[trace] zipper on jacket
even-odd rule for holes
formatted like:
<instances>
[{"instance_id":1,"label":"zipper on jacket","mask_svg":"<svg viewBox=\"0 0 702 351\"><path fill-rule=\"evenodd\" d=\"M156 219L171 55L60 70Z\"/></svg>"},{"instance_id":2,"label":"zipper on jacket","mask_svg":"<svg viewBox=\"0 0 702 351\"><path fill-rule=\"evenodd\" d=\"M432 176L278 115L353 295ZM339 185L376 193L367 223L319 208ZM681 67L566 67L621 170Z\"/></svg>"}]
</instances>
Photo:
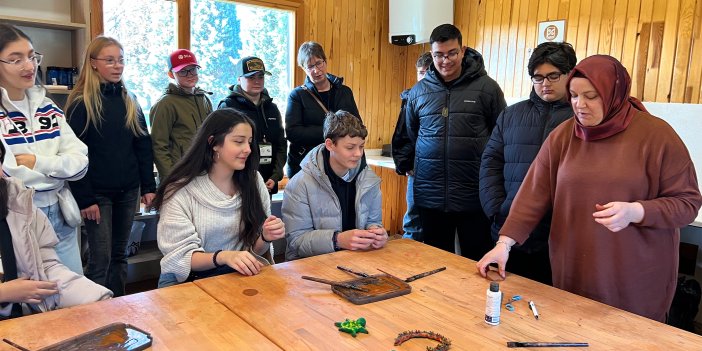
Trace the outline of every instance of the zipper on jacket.
<instances>
[{"instance_id":1,"label":"zipper on jacket","mask_svg":"<svg viewBox=\"0 0 702 351\"><path fill-rule=\"evenodd\" d=\"M449 160L448 151L450 120L449 108L450 104L450 90L449 88L446 97L446 105L442 111L442 116L445 120L444 150L444 169L445 179L444 212L448 212L449 194L449 179L448 164Z\"/></svg>"}]
</instances>

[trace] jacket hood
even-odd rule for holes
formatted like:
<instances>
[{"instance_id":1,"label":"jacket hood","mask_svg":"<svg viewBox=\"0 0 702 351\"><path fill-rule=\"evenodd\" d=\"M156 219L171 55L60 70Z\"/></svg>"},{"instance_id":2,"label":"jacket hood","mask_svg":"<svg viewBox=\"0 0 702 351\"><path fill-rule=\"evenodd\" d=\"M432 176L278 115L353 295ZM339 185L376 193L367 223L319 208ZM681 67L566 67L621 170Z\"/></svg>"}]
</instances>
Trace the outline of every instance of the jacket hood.
<instances>
[{"instance_id":1,"label":"jacket hood","mask_svg":"<svg viewBox=\"0 0 702 351\"><path fill-rule=\"evenodd\" d=\"M452 85L464 81L471 81L488 74L485 69L483 57L479 52L472 48L468 47L465 51L462 63L462 71L460 76L455 81L451 82ZM443 83L443 80L440 76L434 64L432 64L424 79L428 78L433 82L437 83L439 82Z\"/></svg>"},{"instance_id":2,"label":"jacket hood","mask_svg":"<svg viewBox=\"0 0 702 351\"><path fill-rule=\"evenodd\" d=\"M338 77L327 72L326 76L327 78L330 82L332 86L336 88L340 87L343 83L344 78L342 77ZM316 91L316 89L314 85L311 81L307 75L305 79L305 84L308 88L314 91Z\"/></svg>"},{"instance_id":3,"label":"jacket hood","mask_svg":"<svg viewBox=\"0 0 702 351\"><path fill-rule=\"evenodd\" d=\"M12 177L4 178L7 184L8 194L8 210L25 215L30 215L33 210L33 205L32 207L34 191L25 187L23 182L19 179Z\"/></svg>"},{"instance_id":4,"label":"jacket hood","mask_svg":"<svg viewBox=\"0 0 702 351\"><path fill-rule=\"evenodd\" d=\"M570 104L566 101L560 101L562 100L552 102L548 102L540 98L536 93L534 88L532 88L529 99L536 107L540 111L545 109L551 107L557 108L570 107Z\"/></svg>"},{"instance_id":5,"label":"jacket hood","mask_svg":"<svg viewBox=\"0 0 702 351\"><path fill-rule=\"evenodd\" d=\"M232 92L227 96L232 99L237 98L242 98L249 102L254 103L244 94L243 90L239 84L229 86L229 90ZM267 103L268 101L272 100L266 88L265 87L261 93L261 104Z\"/></svg>"},{"instance_id":6,"label":"jacket hood","mask_svg":"<svg viewBox=\"0 0 702 351\"><path fill-rule=\"evenodd\" d=\"M407 89L403 91L402 91L400 95L400 98L403 100L407 100L409 96L409 93L411 89Z\"/></svg>"},{"instance_id":7,"label":"jacket hood","mask_svg":"<svg viewBox=\"0 0 702 351\"><path fill-rule=\"evenodd\" d=\"M26 95L28 99L29 103L30 113L33 115L40 106L45 105L49 102L53 103L46 95L46 89L41 86L36 85L26 90ZM5 109L7 109L11 105L16 108L10 99L8 93L6 89L0 86L0 97ZM0 114L5 114L9 111L4 111L0 108Z\"/></svg>"},{"instance_id":8,"label":"jacket hood","mask_svg":"<svg viewBox=\"0 0 702 351\"><path fill-rule=\"evenodd\" d=\"M195 87L194 91L192 94L184 90L184 89L173 83L169 83L169 84L164 93L165 94L177 95L184 96L200 95L204 95L209 92L207 92L199 87Z\"/></svg>"}]
</instances>

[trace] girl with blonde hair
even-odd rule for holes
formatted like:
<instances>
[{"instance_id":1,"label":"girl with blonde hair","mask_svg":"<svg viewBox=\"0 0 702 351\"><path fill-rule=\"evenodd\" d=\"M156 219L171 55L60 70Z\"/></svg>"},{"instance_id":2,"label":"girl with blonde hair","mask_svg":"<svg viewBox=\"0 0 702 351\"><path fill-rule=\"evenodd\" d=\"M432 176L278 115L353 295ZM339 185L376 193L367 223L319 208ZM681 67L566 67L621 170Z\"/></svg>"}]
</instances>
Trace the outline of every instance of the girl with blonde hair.
<instances>
[{"instance_id":1,"label":"girl with blonde hair","mask_svg":"<svg viewBox=\"0 0 702 351\"><path fill-rule=\"evenodd\" d=\"M94 39L87 48L83 69L67 103L67 113L71 127L83 142L88 146L90 166L86 176L82 180L70 183L88 232L90 254L85 274L90 279L109 288L117 296L123 295L127 271L127 260L126 249L138 198L141 192L141 202L149 207L154 197L155 181L153 174L153 156L150 138L143 113L135 97L129 93L121 77L125 67L123 47L116 39L101 36Z\"/></svg>"}]
</instances>

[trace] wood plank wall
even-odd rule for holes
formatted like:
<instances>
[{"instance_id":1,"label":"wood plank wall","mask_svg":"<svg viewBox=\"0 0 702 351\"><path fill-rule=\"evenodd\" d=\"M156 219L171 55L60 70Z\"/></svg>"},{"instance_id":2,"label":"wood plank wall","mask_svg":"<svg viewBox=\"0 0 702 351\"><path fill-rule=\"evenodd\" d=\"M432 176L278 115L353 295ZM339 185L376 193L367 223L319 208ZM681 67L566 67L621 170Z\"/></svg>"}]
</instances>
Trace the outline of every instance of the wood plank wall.
<instances>
[{"instance_id":1,"label":"wood plank wall","mask_svg":"<svg viewBox=\"0 0 702 351\"><path fill-rule=\"evenodd\" d=\"M514 0L510 1L490 0L455 0L455 23L464 35L466 45L473 47L484 54L489 75L497 80L507 96L519 97L528 95L531 90L531 85L525 68L532 48L536 46L536 33L539 21L566 19L566 40L574 46L579 59L595 54L607 54L618 58L628 70L633 80L632 95L646 101L689 103L702 103L702 0Z\"/></svg>"},{"instance_id":2,"label":"wood plank wall","mask_svg":"<svg viewBox=\"0 0 702 351\"><path fill-rule=\"evenodd\" d=\"M465 45L472 46L484 55L489 75L496 79L508 97L527 96L531 89L526 67L532 48L536 46L536 32L539 21L566 19L566 40L573 44L580 59L597 53L608 54L620 59L633 78L632 94L645 101L702 103L702 0L454 0L455 23L462 31ZM428 44L399 47L388 44L388 0L303 0L304 26L297 44L314 39L322 44L329 59L329 72L344 77L346 84L352 88L361 114L369 129L367 148L378 148L390 142L400 106L399 94L415 82L414 63L421 52L430 48ZM304 78L304 71L296 68L296 83L300 84Z\"/></svg>"},{"instance_id":3,"label":"wood plank wall","mask_svg":"<svg viewBox=\"0 0 702 351\"><path fill-rule=\"evenodd\" d=\"M417 45L402 47L391 45L388 38L388 0L303 0L304 26L297 47L303 42L310 40L319 42L323 47L328 59L328 73L344 77L344 83L352 89L361 115L369 130L369 134L366 144L366 148L379 148L390 142L400 107L400 93L414 84L416 79L415 62L420 53L429 49L429 45ZM302 84L305 74L301 68L296 67L296 84Z\"/></svg>"},{"instance_id":4,"label":"wood plank wall","mask_svg":"<svg viewBox=\"0 0 702 351\"><path fill-rule=\"evenodd\" d=\"M566 41L573 44L580 59L593 54L609 54L621 60L633 78L632 94L645 101L702 103L702 0L454 0L454 22L462 31L465 44L483 53L490 76L496 79L508 97L527 96L532 89L526 67L532 48L536 46L538 21L566 19ZM420 53L430 49L428 43L399 48L388 43L388 0L301 0L303 4L304 24L298 38L297 46L308 39L322 43L328 57L330 73L342 76L353 91L362 117L369 129L367 148L378 148L390 142L400 107L399 93L415 84L415 62ZM382 180L384 223L390 233L399 233L405 208L404 193L406 178L397 176L392 170L373 167ZM300 84L305 77L302 69L296 68L296 83Z\"/></svg>"}]
</instances>

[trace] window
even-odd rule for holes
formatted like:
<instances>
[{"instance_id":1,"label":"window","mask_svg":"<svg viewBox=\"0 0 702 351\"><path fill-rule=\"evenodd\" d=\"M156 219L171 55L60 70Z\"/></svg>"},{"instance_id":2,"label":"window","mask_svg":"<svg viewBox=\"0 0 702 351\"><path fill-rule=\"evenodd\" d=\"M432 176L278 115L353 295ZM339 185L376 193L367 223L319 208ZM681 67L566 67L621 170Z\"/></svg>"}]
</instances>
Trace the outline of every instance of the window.
<instances>
[{"instance_id":1,"label":"window","mask_svg":"<svg viewBox=\"0 0 702 351\"><path fill-rule=\"evenodd\" d=\"M191 0L191 41L192 49L202 67L199 86L214 93L211 98L215 106L230 93L229 87L237 83L234 68L236 62L241 58L247 56L257 56L263 60L267 70L273 74L266 78L265 86L284 117L288 94L292 89L294 39L294 13L290 11L214 0Z\"/></svg>"},{"instance_id":2,"label":"window","mask_svg":"<svg viewBox=\"0 0 702 351\"><path fill-rule=\"evenodd\" d=\"M126 65L124 70L123 79L129 91L135 94L146 116L147 124L149 124L148 114L151 107L163 93L170 81L167 75L169 54L177 48L176 32L176 6L175 2L159 0L103 0L104 26L104 35L116 38L122 45L124 50Z\"/></svg>"}]
</instances>

